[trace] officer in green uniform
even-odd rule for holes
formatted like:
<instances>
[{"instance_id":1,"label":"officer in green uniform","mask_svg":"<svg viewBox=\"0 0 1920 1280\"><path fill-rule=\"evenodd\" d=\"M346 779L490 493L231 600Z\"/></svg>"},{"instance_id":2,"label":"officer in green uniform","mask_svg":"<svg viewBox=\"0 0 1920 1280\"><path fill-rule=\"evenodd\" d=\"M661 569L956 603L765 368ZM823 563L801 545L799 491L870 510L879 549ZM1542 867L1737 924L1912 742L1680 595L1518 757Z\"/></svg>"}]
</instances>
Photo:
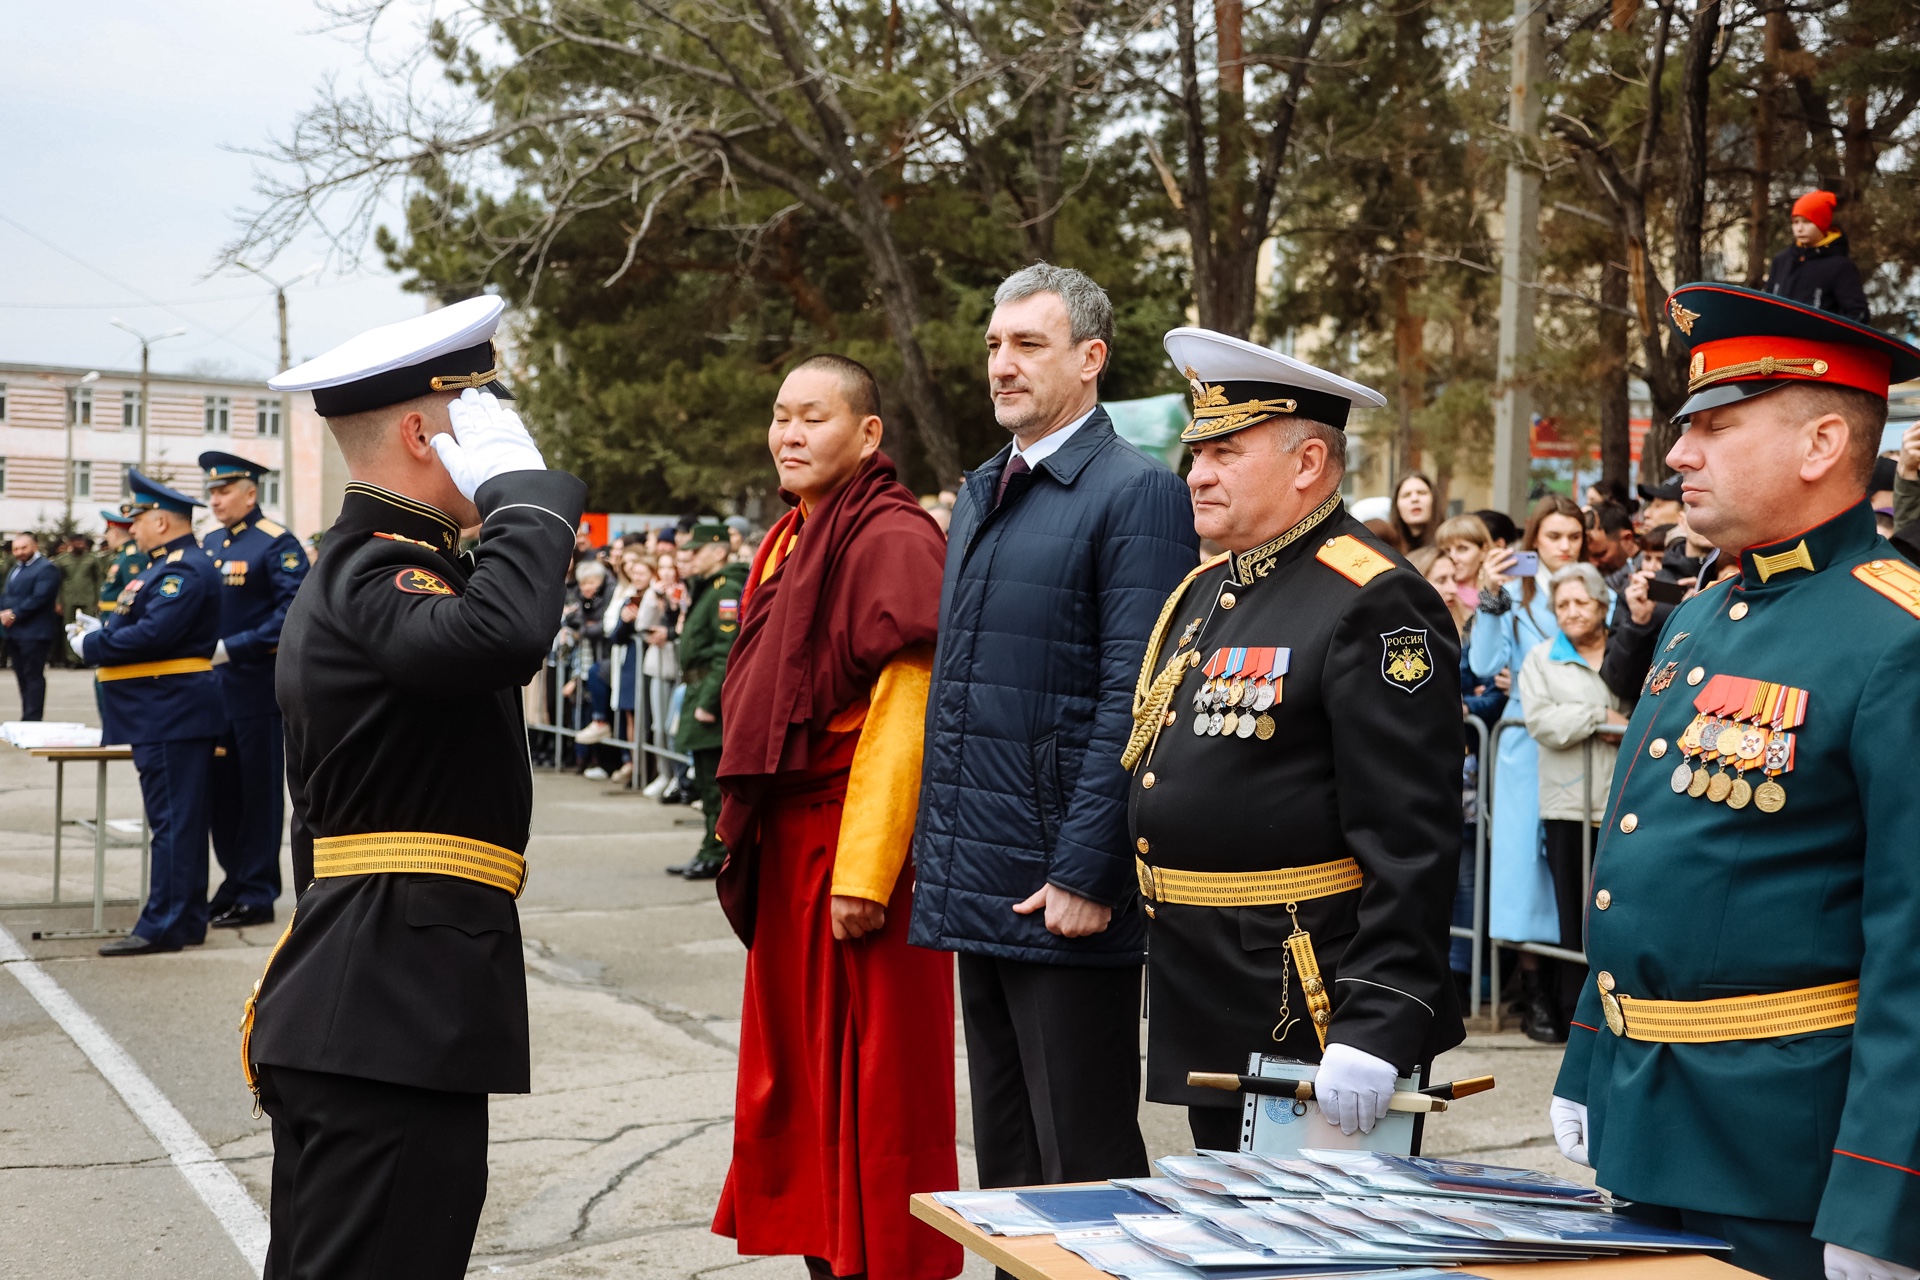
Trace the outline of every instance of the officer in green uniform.
<instances>
[{"instance_id":1,"label":"officer in green uniform","mask_svg":"<svg viewBox=\"0 0 1920 1280\"><path fill-rule=\"evenodd\" d=\"M97 615L104 574L104 565L92 550L90 538L83 534L75 534L61 553L53 558L62 575L59 603L64 622L70 624L83 615ZM77 665L77 655L72 655L66 665Z\"/></svg>"},{"instance_id":2,"label":"officer in green uniform","mask_svg":"<svg viewBox=\"0 0 1920 1280\"><path fill-rule=\"evenodd\" d=\"M1920 575L1879 535L1864 493L1886 416L1888 383L1920 375L1920 349L1830 313L1731 285L1687 284L1668 300L1668 318L1692 349L1684 431L1665 461L1682 476L1690 527L1737 560L1739 571L1678 607L1667 621L1625 740L1590 887L1586 951L1593 975L1578 1007L1551 1109L1560 1149L1647 1216L1730 1240L1734 1264L1778 1279L1911 1280L1920 1264L1920 945L1920 786Z\"/></svg>"},{"instance_id":3,"label":"officer in green uniform","mask_svg":"<svg viewBox=\"0 0 1920 1280\"><path fill-rule=\"evenodd\" d=\"M146 568L150 561L148 555L141 551L129 532L131 518L118 512L101 509L100 514L106 526L105 547L105 567L99 590L97 610L101 618L118 610L118 597L126 586Z\"/></svg>"},{"instance_id":4,"label":"officer in green uniform","mask_svg":"<svg viewBox=\"0 0 1920 1280\"><path fill-rule=\"evenodd\" d=\"M715 833L723 798L716 777L721 754L720 693L728 655L738 632L741 595L748 571L746 563L730 562L729 528L721 523L700 523L691 532L693 563L688 582L689 602L677 649L685 690L676 733L676 749L692 755L692 780L705 816L705 839L692 862L667 869L688 879L709 879L717 876L727 854Z\"/></svg>"}]
</instances>

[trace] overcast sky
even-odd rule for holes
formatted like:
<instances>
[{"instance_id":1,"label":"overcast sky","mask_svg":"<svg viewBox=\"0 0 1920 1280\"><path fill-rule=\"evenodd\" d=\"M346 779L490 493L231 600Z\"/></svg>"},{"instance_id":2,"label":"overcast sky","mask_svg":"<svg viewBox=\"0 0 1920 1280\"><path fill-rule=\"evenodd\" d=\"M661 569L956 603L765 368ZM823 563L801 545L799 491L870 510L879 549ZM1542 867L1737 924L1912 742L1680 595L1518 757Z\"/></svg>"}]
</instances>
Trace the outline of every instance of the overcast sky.
<instances>
[{"instance_id":1,"label":"overcast sky","mask_svg":"<svg viewBox=\"0 0 1920 1280\"><path fill-rule=\"evenodd\" d=\"M234 273L203 279L234 229L234 212L252 203L252 159L224 148L257 146L288 129L329 71L351 84L365 75L359 47L321 30L324 17L310 0L86 0L14 7L0 74L0 361L54 363L104 369L138 369L139 344L108 321L115 316L150 334L184 326L190 333L153 346L154 369L265 377L276 367L277 333L271 290L255 278ZM297 363L364 328L420 314L423 300L399 290L397 278L371 263L348 277L330 271L289 291L292 356ZM267 271L285 278L323 259L316 241L289 248ZM139 294L172 307L151 307Z\"/></svg>"}]
</instances>

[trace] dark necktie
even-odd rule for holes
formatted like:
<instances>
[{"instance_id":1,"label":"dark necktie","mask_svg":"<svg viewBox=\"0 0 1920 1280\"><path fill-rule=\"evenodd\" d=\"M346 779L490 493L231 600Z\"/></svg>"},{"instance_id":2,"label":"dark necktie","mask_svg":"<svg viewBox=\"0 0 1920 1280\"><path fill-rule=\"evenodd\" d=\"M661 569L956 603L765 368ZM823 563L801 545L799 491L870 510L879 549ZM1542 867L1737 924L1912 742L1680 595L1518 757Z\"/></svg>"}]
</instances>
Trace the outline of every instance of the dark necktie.
<instances>
[{"instance_id":1,"label":"dark necktie","mask_svg":"<svg viewBox=\"0 0 1920 1280\"><path fill-rule=\"evenodd\" d=\"M1016 451L1003 470L996 493L995 508L1001 503L1010 482L1015 476L1028 474L1031 470L1022 454Z\"/></svg>"}]
</instances>

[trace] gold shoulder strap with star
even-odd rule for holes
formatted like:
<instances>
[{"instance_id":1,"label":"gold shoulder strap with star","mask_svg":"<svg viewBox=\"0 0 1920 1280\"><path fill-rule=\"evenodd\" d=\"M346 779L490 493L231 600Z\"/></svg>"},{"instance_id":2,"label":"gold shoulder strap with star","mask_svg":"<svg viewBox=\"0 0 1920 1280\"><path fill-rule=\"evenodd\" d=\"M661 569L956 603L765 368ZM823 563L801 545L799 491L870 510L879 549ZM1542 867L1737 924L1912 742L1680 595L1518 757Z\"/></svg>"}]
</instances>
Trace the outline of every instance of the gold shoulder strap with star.
<instances>
[{"instance_id":1,"label":"gold shoulder strap with star","mask_svg":"<svg viewBox=\"0 0 1920 1280\"><path fill-rule=\"evenodd\" d=\"M1133 728L1121 761L1124 769L1131 770L1157 736L1167 707L1186 672L1198 659L1196 650L1183 652L1155 677L1154 672L1166 634L1182 600L1194 580L1229 559L1227 552L1205 561L1188 574L1169 596L1150 634L1133 700Z\"/></svg>"}]
</instances>

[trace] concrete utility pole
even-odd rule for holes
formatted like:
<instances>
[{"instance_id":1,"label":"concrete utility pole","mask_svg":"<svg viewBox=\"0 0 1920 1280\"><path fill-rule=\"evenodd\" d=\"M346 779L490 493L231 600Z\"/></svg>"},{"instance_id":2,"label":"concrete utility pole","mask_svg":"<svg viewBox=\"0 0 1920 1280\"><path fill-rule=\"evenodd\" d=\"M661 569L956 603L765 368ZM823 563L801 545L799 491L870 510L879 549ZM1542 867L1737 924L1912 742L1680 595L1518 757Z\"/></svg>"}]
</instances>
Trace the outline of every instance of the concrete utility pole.
<instances>
[{"instance_id":1,"label":"concrete utility pole","mask_svg":"<svg viewBox=\"0 0 1920 1280\"><path fill-rule=\"evenodd\" d=\"M1492 504L1524 522L1530 486L1530 438L1533 410L1531 392L1519 383L1535 348L1536 291L1532 288L1538 259L1540 178L1537 169L1524 162L1538 134L1542 110L1538 88L1544 78L1545 44L1544 0L1515 0L1509 122L1516 159L1508 165L1505 201L1497 375L1503 390L1496 403Z\"/></svg>"},{"instance_id":2,"label":"concrete utility pole","mask_svg":"<svg viewBox=\"0 0 1920 1280\"><path fill-rule=\"evenodd\" d=\"M148 464L148 409L150 388L149 377L149 347L159 341L186 334L187 330L183 328L176 328L151 337L142 334L118 318L111 318L110 323L134 336L141 344L141 371L138 412L139 448L139 470L146 475Z\"/></svg>"},{"instance_id":3,"label":"concrete utility pole","mask_svg":"<svg viewBox=\"0 0 1920 1280\"><path fill-rule=\"evenodd\" d=\"M284 282L278 281L244 262L236 262L235 265L269 283L275 289L278 320L279 357L277 372L285 372L291 365L286 289L295 283L318 274L321 269L319 263L311 266ZM294 480L291 463L293 455L291 442L292 416L289 407L283 404L280 430L281 452L281 507L285 526L294 528Z\"/></svg>"}]
</instances>

